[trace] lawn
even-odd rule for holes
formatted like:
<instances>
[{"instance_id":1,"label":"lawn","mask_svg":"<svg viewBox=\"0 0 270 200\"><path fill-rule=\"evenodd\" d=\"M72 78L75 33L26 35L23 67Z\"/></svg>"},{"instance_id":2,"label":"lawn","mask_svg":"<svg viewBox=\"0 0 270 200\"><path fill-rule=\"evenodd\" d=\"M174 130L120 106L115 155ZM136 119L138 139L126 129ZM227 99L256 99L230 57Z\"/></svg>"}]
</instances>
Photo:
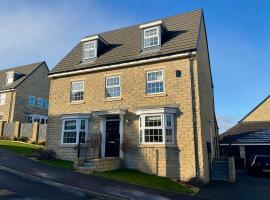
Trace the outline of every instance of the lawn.
<instances>
[{"instance_id":1,"label":"lawn","mask_svg":"<svg viewBox=\"0 0 270 200\"><path fill-rule=\"evenodd\" d=\"M26 156L27 155L31 155L33 152L34 151L38 149L43 148L43 146L35 145L30 144L16 141L2 140L0 140L0 148L4 148L5 149L10 150L18 154Z\"/></svg>"},{"instance_id":2,"label":"lawn","mask_svg":"<svg viewBox=\"0 0 270 200\"><path fill-rule=\"evenodd\" d=\"M25 156L29 156L33 154L37 149L40 149L44 147L42 146L36 145L20 142L16 141L4 140L0 140L0 148L3 148L11 151L18 154ZM61 160L36 160L38 161L51 166L66 169L73 170L73 162L69 161Z\"/></svg>"},{"instance_id":3,"label":"lawn","mask_svg":"<svg viewBox=\"0 0 270 200\"><path fill-rule=\"evenodd\" d=\"M65 169L72 170L74 170L74 163L72 161L60 160L37 160L39 161L46 164L51 166L54 167Z\"/></svg>"},{"instance_id":4,"label":"lawn","mask_svg":"<svg viewBox=\"0 0 270 200\"><path fill-rule=\"evenodd\" d=\"M100 172L95 174L98 176L101 176L106 178L129 183L143 186L158 189L189 195L193 193L193 191L187 187L183 185L177 183L169 178L156 176L143 173L136 170L120 169L122 170L117 170L105 172Z\"/></svg>"}]
</instances>

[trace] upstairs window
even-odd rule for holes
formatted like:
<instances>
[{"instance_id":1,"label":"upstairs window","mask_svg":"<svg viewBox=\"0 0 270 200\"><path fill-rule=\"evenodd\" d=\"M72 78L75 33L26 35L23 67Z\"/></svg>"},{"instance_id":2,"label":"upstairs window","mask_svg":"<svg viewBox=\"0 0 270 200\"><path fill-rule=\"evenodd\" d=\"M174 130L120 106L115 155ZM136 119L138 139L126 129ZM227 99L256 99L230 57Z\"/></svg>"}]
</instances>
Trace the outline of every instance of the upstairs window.
<instances>
[{"instance_id":1,"label":"upstairs window","mask_svg":"<svg viewBox=\"0 0 270 200\"><path fill-rule=\"evenodd\" d=\"M1 93L0 96L0 105L5 105L6 94L5 93Z\"/></svg>"},{"instance_id":2,"label":"upstairs window","mask_svg":"<svg viewBox=\"0 0 270 200\"><path fill-rule=\"evenodd\" d=\"M12 84L14 80L14 72L12 71L8 72L6 74L6 84Z\"/></svg>"},{"instance_id":3,"label":"upstairs window","mask_svg":"<svg viewBox=\"0 0 270 200\"><path fill-rule=\"evenodd\" d=\"M157 71L151 71L147 72L147 81L146 90L147 94L154 94L163 93L164 91L164 79L163 70L159 70Z\"/></svg>"},{"instance_id":4,"label":"upstairs window","mask_svg":"<svg viewBox=\"0 0 270 200\"><path fill-rule=\"evenodd\" d=\"M84 60L93 59L91 58L96 58L97 56L97 41L91 41L89 42L85 42L84 45Z\"/></svg>"},{"instance_id":5,"label":"upstairs window","mask_svg":"<svg viewBox=\"0 0 270 200\"><path fill-rule=\"evenodd\" d=\"M29 96L29 97L28 101L30 106L35 106L35 97L33 96Z\"/></svg>"},{"instance_id":6,"label":"upstairs window","mask_svg":"<svg viewBox=\"0 0 270 200\"><path fill-rule=\"evenodd\" d=\"M75 81L71 83L71 102L83 101L84 99L84 81Z\"/></svg>"},{"instance_id":7,"label":"upstairs window","mask_svg":"<svg viewBox=\"0 0 270 200\"><path fill-rule=\"evenodd\" d=\"M46 109L50 108L49 107L49 102L46 98L44 102L45 108Z\"/></svg>"},{"instance_id":8,"label":"upstairs window","mask_svg":"<svg viewBox=\"0 0 270 200\"><path fill-rule=\"evenodd\" d=\"M156 46L160 45L160 41L159 28L157 27L154 27L146 29L144 31L144 48L147 48Z\"/></svg>"},{"instance_id":9,"label":"upstairs window","mask_svg":"<svg viewBox=\"0 0 270 200\"><path fill-rule=\"evenodd\" d=\"M106 97L109 98L120 97L121 93L120 82L120 76L114 76L112 77L107 77L106 80Z\"/></svg>"},{"instance_id":10,"label":"upstairs window","mask_svg":"<svg viewBox=\"0 0 270 200\"><path fill-rule=\"evenodd\" d=\"M43 99L42 98L38 98L37 102L37 106L41 108L43 107Z\"/></svg>"}]
</instances>

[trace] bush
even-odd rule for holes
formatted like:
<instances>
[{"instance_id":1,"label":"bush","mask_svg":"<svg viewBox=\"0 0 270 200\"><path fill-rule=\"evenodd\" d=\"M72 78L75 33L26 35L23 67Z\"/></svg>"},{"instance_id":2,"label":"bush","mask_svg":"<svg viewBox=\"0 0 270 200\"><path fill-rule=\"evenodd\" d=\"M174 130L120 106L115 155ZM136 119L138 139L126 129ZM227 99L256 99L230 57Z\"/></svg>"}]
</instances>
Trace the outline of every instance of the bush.
<instances>
[{"instance_id":1,"label":"bush","mask_svg":"<svg viewBox=\"0 0 270 200\"><path fill-rule=\"evenodd\" d=\"M19 141L24 142L28 142L29 140L29 138L27 137L19 137L18 139L17 137L15 141L15 139L14 137L15 142L16 141Z\"/></svg>"},{"instance_id":2,"label":"bush","mask_svg":"<svg viewBox=\"0 0 270 200\"><path fill-rule=\"evenodd\" d=\"M45 141L37 141L39 142L34 141L30 143L33 144L38 145L45 146Z\"/></svg>"},{"instance_id":3,"label":"bush","mask_svg":"<svg viewBox=\"0 0 270 200\"><path fill-rule=\"evenodd\" d=\"M56 154L53 150L49 150L39 149L35 151L34 156L36 156L38 160L55 160L56 158Z\"/></svg>"}]
</instances>

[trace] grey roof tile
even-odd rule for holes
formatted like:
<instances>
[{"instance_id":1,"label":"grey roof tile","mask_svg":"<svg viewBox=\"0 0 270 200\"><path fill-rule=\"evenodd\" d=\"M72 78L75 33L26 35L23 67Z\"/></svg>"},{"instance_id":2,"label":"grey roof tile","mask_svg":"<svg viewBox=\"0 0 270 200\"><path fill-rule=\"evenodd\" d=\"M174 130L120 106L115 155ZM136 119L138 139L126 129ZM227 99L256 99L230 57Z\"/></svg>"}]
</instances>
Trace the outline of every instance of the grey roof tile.
<instances>
[{"instance_id":1,"label":"grey roof tile","mask_svg":"<svg viewBox=\"0 0 270 200\"><path fill-rule=\"evenodd\" d=\"M22 82L36 69L44 62L42 61L43 62L39 62L31 64L20 66L12 68L5 69L0 71L0 91L4 90L13 89L15 88ZM9 71L14 71L19 73L22 74L22 77L21 77L13 82L14 83L6 85L6 72L8 72Z\"/></svg>"},{"instance_id":2,"label":"grey roof tile","mask_svg":"<svg viewBox=\"0 0 270 200\"><path fill-rule=\"evenodd\" d=\"M71 71L88 68L95 68L101 66L132 61L139 60L145 58L155 57L183 52L196 49L200 28L201 18L203 14L202 9L193 11L173 16L161 19L168 30L165 41L162 45L159 51L149 54L141 54L141 30L138 25L128 27L106 32L98 34L109 44L107 47L108 49L103 53L93 62L82 65L82 42L78 43L52 70L49 74Z\"/></svg>"}]
</instances>

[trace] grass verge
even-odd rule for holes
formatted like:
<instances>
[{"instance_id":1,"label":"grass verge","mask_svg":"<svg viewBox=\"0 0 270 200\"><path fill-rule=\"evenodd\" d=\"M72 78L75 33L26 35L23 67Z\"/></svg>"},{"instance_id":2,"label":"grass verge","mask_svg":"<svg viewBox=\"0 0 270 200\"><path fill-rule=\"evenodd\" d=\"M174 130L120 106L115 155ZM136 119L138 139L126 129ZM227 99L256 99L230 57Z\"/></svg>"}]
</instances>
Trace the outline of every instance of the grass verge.
<instances>
[{"instance_id":1,"label":"grass verge","mask_svg":"<svg viewBox=\"0 0 270 200\"><path fill-rule=\"evenodd\" d=\"M40 162L46 164L50 166L64 169L73 170L74 170L74 163L72 161L60 160L37 160Z\"/></svg>"},{"instance_id":2,"label":"grass verge","mask_svg":"<svg viewBox=\"0 0 270 200\"><path fill-rule=\"evenodd\" d=\"M42 146L30 144L17 141L1 140L0 141L0 148L6 149L14 152L15 153L26 156L32 154L33 152L34 151L38 149L43 148Z\"/></svg>"},{"instance_id":3,"label":"grass verge","mask_svg":"<svg viewBox=\"0 0 270 200\"><path fill-rule=\"evenodd\" d=\"M95 174L98 176L104 177L106 178L115 180L128 183L139 185L151 188L159 189L171 192L175 192L183 194L189 195L193 194L193 191L189 188L184 185L176 183L176 182L170 179L169 178L156 176L143 173L136 170L121 169L119 170L110 171L106 172L100 172Z\"/></svg>"},{"instance_id":4,"label":"grass verge","mask_svg":"<svg viewBox=\"0 0 270 200\"><path fill-rule=\"evenodd\" d=\"M28 156L33 154L35 150L43 148L43 146L35 145L27 143L16 141L4 140L0 140L0 148L6 149L23 156ZM58 160L36 160L38 161L45 164L55 167L60 168L72 170L74 170L74 166L72 161Z\"/></svg>"}]
</instances>

